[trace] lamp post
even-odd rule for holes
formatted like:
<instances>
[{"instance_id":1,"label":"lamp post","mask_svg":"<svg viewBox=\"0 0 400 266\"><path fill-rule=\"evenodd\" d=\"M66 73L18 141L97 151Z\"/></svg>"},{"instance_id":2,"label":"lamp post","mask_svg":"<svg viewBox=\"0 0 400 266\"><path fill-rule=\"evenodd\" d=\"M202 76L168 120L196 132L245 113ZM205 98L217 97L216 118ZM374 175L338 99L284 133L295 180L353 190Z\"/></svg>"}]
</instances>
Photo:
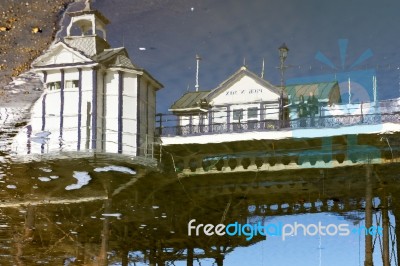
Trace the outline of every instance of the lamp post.
<instances>
[{"instance_id":1,"label":"lamp post","mask_svg":"<svg viewBox=\"0 0 400 266\"><path fill-rule=\"evenodd\" d=\"M283 91L284 83L284 73L287 67L287 66L284 65L284 63L287 57L289 49L288 48L284 42L278 49L279 50L280 66L279 66L281 77L281 88Z\"/></svg>"},{"instance_id":2,"label":"lamp post","mask_svg":"<svg viewBox=\"0 0 400 266\"><path fill-rule=\"evenodd\" d=\"M280 64L279 68L281 77L281 81L280 88L281 86L280 104L279 102L280 108L280 119L281 123L280 127L285 127L285 121L284 102L283 95L285 82L284 79L284 73L287 67L287 66L284 65L284 63L287 57L289 49L288 48L284 42L278 49L279 51Z\"/></svg>"}]
</instances>

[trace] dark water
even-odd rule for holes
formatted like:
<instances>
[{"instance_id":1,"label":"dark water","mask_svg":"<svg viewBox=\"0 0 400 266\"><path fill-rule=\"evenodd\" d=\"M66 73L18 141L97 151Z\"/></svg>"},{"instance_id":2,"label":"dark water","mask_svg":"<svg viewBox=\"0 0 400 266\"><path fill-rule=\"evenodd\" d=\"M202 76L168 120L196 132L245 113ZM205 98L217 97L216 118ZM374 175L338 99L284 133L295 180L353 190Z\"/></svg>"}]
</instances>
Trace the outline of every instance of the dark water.
<instances>
[{"instance_id":1,"label":"dark water","mask_svg":"<svg viewBox=\"0 0 400 266\"><path fill-rule=\"evenodd\" d=\"M369 166L371 171L368 176L368 166L359 166L336 169L306 169L294 171L262 172L252 172L237 174L210 174L184 177L172 171L142 166L135 162L109 155L98 155L75 159L71 158L1 164L0 192L2 200L0 204L0 265L364 265L365 255L365 235L352 232L365 226L367 196L373 204L371 215L374 226L383 226L383 217L387 216L389 242L388 251L392 265L397 265L396 244L396 223L400 216L398 209L399 182L398 165ZM304 235L300 229L297 235L293 232L285 237L275 235L231 236L206 236L202 230L197 237L194 228L188 237L188 223L193 219L197 219L191 224L252 224L271 225L268 230L272 234L279 224L331 225L331 234L335 231L333 225L345 224L351 232L348 236L332 235ZM374 265L383 265L382 252L384 236L372 236Z\"/></svg>"},{"instance_id":2,"label":"dark water","mask_svg":"<svg viewBox=\"0 0 400 266\"><path fill-rule=\"evenodd\" d=\"M16 110L1 113L0 160L0 265L283 265L363 265L371 256L375 265L382 265L386 253L389 260L388 265L398 265L397 243L400 199L399 161L382 165L359 165L327 169L304 169L277 171L208 174L185 176L173 171L172 162L164 159L159 168L152 162L101 154L57 154L45 157L28 157L16 160L11 145L12 139L17 132L15 124L6 123L8 114L14 117L22 114ZM395 6L391 8L368 1L361 6L357 3L333 2L321 9L319 1L311 1L309 5L278 1L228 2L154 1L111 1L99 0L92 5L111 19L108 36L114 48L125 44L134 62L148 70L167 87L160 94L159 109L164 112L194 81L194 55L199 52L203 58L200 77L201 89L214 88L242 65L244 57L248 66L255 72L260 73L262 57L266 59L266 79L279 82L277 47L284 41L288 43L290 51L288 78L312 75L350 73L352 64L364 50L371 48L375 54L371 61L363 62L362 67L368 68L375 64L378 75L380 95L387 97L397 96L399 69L396 64L398 41L386 25L395 25L399 18ZM268 226L268 236L250 234L250 227L240 235L207 235L200 224L245 226ZM343 63L342 70L323 69L313 61L317 51L323 51L338 67ZM349 61L341 62L337 40L350 37ZM370 221L377 230L382 228L384 235L377 233L367 237L364 228ZM329 226L331 235L315 234L315 226ZM335 231L340 225L349 230L348 236ZM310 233L305 235L301 225L311 229ZM298 232L289 232L296 224L300 226ZM285 236L280 235L283 226L289 230ZM397 144L390 148L399 151ZM181 152L189 152L183 146ZM318 8L309 8L318 4Z\"/></svg>"}]
</instances>

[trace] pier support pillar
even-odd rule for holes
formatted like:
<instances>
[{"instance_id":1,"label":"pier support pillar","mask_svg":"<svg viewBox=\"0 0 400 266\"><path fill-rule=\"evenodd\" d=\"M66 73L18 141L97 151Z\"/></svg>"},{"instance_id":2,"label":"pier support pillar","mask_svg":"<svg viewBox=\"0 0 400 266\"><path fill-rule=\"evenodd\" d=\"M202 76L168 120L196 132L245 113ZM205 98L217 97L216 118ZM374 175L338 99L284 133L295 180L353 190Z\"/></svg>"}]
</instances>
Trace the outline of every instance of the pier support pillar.
<instances>
[{"instance_id":1,"label":"pier support pillar","mask_svg":"<svg viewBox=\"0 0 400 266\"><path fill-rule=\"evenodd\" d=\"M390 266L390 257L389 250L390 246L389 241L389 221L388 206L388 202L387 197L385 191L382 199L382 203L383 207L381 208L382 212L383 235L383 255L382 253L383 261L383 265L386 266Z\"/></svg>"},{"instance_id":2,"label":"pier support pillar","mask_svg":"<svg viewBox=\"0 0 400 266\"><path fill-rule=\"evenodd\" d=\"M367 231L372 225L373 220L372 213L372 165L368 164L367 166L366 164L366 196L365 217L365 225ZM364 266L373 266L373 256L372 249L373 251L372 235L366 233L365 238L365 257Z\"/></svg>"}]
</instances>

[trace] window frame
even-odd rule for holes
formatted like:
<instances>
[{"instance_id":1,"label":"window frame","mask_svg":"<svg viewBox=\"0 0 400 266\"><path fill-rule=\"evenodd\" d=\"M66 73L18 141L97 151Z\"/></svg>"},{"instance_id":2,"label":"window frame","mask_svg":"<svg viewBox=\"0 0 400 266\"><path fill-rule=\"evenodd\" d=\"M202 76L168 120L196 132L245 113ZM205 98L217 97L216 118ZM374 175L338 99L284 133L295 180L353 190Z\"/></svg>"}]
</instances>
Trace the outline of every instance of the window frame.
<instances>
[{"instance_id":1,"label":"window frame","mask_svg":"<svg viewBox=\"0 0 400 266\"><path fill-rule=\"evenodd\" d=\"M232 119L235 121L239 121L243 120L244 115L244 111L242 107L241 109L234 109L232 113Z\"/></svg>"},{"instance_id":2,"label":"window frame","mask_svg":"<svg viewBox=\"0 0 400 266\"><path fill-rule=\"evenodd\" d=\"M66 80L65 83L65 88L68 89L72 89L79 88L79 80L75 79L70 79L72 80ZM69 84L72 84L72 86L69 86Z\"/></svg>"},{"instance_id":3,"label":"window frame","mask_svg":"<svg viewBox=\"0 0 400 266\"><path fill-rule=\"evenodd\" d=\"M61 82L59 81L55 81L53 82L48 82L46 85L47 88L52 91L60 90L61 88Z\"/></svg>"},{"instance_id":4,"label":"window frame","mask_svg":"<svg viewBox=\"0 0 400 266\"><path fill-rule=\"evenodd\" d=\"M259 115L258 110L260 110L256 107L251 107L247 108L247 118L250 119L255 119L253 118L258 119L259 117ZM255 111L255 113L251 113L253 112Z\"/></svg>"}]
</instances>

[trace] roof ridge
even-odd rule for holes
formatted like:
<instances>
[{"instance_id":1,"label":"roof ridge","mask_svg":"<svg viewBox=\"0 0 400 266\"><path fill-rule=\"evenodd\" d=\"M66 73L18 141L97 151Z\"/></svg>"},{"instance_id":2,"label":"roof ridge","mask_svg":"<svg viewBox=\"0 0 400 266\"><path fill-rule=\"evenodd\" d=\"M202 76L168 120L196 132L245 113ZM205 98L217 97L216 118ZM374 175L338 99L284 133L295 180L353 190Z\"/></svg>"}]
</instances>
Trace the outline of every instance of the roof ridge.
<instances>
[{"instance_id":1,"label":"roof ridge","mask_svg":"<svg viewBox=\"0 0 400 266\"><path fill-rule=\"evenodd\" d=\"M246 75L252 78L257 82L262 83L261 85L265 85L266 87L272 91L277 94L281 94L282 91L277 88L277 87L266 80L258 76L258 75L251 71L246 67L242 67L233 74L226 79L210 92L210 94L206 97L214 97L214 95L218 95L218 91L222 89L223 89L223 87L227 86L237 78L241 76L240 75L244 76ZM286 94L285 92L282 93Z\"/></svg>"},{"instance_id":2,"label":"roof ridge","mask_svg":"<svg viewBox=\"0 0 400 266\"><path fill-rule=\"evenodd\" d=\"M308 85L313 84L325 84L334 83L338 83L338 81L325 81L323 82L316 82L300 83L290 84L286 84L285 87L292 86Z\"/></svg>"},{"instance_id":3,"label":"roof ridge","mask_svg":"<svg viewBox=\"0 0 400 266\"><path fill-rule=\"evenodd\" d=\"M95 61L93 58L87 55L81 51L69 45L65 42L63 40L59 40L59 41L51 45L39 56L32 61L31 66L32 67L34 67L35 64L39 63L41 58L42 58L46 55L52 52L59 47L56 47L62 45L71 50L77 53L82 56L86 59L93 61Z\"/></svg>"}]
</instances>

